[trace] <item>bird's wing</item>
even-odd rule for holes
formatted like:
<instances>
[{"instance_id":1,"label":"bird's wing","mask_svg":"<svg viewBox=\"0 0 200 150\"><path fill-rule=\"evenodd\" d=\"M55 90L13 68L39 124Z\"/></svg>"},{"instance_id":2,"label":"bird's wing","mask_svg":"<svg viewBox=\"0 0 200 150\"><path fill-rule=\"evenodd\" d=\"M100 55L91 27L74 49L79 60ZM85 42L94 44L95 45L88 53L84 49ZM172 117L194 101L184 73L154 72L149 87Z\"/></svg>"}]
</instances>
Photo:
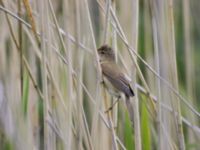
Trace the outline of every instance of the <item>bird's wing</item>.
<instances>
[{"instance_id":1,"label":"bird's wing","mask_svg":"<svg viewBox=\"0 0 200 150\"><path fill-rule=\"evenodd\" d=\"M130 86L130 82L129 80L119 67L117 64L110 62L108 63L102 63L101 65L103 73L115 88L122 92L127 96L134 96L133 90L132 90Z\"/></svg>"}]
</instances>

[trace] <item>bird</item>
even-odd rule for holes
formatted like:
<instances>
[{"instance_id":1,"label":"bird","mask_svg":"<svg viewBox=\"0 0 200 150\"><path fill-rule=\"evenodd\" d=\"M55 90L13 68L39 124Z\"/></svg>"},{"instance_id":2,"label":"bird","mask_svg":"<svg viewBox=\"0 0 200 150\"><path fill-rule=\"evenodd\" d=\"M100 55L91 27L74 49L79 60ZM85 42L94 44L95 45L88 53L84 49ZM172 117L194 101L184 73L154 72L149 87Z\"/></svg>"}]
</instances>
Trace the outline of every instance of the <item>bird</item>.
<instances>
[{"instance_id":1,"label":"bird","mask_svg":"<svg viewBox=\"0 0 200 150\"><path fill-rule=\"evenodd\" d=\"M133 108L131 107L130 98L131 97L135 96L134 92L131 86L131 81L129 77L125 74L122 68L116 63L115 58L115 54L113 49L109 45L105 44L101 46L101 47L97 49L99 57L99 59L102 71L104 81L106 81L105 83L108 90L114 91L115 95L120 95L118 94L122 93L125 95L127 108L129 112L130 118L131 116L131 120L133 123ZM112 105L108 110L112 109L112 106L114 106L115 103Z\"/></svg>"}]
</instances>

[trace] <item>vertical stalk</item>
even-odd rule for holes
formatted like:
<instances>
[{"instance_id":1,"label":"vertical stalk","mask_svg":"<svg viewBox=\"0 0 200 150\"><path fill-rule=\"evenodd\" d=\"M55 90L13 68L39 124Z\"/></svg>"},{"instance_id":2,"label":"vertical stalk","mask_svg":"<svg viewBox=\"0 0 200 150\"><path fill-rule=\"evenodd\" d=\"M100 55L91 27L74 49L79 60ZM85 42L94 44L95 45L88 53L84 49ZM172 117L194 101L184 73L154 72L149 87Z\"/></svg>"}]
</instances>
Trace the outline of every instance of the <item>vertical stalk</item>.
<instances>
[{"instance_id":1,"label":"vertical stalk","mask_svg":"<svg viewBox=\"0 0 200 150\"><path fill-rule=\"evenodd\" d=\"M105 21L104 36L103 42L104 44L108 43L109 38L108 40L108 34L109 24L110 12L111 0L106 0L106 16Z\"/></svg>"},{"instance_id":2,"label":"vertical stalk","mask_svg":"<svg viewBox=\"0 0 200 150\"><path fill-rule=\"evenodd\" d=\"M20 86L21 92L21 98L23 95L23 56L22 41L22 25L21 21L18 21L18 37L19 41L18 44L19 42L20 57L20 85L21 87ZM21 0L18 0L18 15L21 19L22 16L21 7Z\"/></svg>"},{"instance_id":3,"label":"vertical stalk","mask_svg":"<svg viewBox=\"0 0 200 150\"><path fill-rule=\"evenodd\" d=\"M172 70L174 73L174 75L172 75L172 86L173 84L177 91L178 89L178 76L177 72L176 55L175 37L174 25L174 21L173 6L173 1L171 0L166 4L168 5L169 21L169 28L170 34L168 38L169 38L169 46L172 46L168 48L171 49L172 60L173 64L172 66ZM177 98L175 98L176 102L176 106L175 106L178 113L177 118L175 117L177 119L178 127L178 139L179 149L181 150L185 150L185 144L183 132L182 122L181 117L180 100ZM175 97L175 96L176 95L172 96ZM176 116L175 113L174 116Z\"/></svg>"},{"instance_id":4,"label":"vertical stalk","mask_svg":"<svg viewBox=\"0 0 200 150\"><path fill-rule=\"evenodd\" d=\"M160 0L155 1L151 0L150 5L152 14L152 18L153 36L154 40L155 56L156 71L157 71L159 76L163 76L164 78L168 78L168 69L165 57L166 53L167 46L166 43L166 29L164 19L165 16L164 1ZM158 77L156 82L157 86L157 89L158 101L157 105L158 109L157 119L158 131L158 149L167 149L169 148L167 143L165 142L168 136L164 134L164 131L168 131L165 133L170 134L170 130L169 123L166 121L170 119L170 116L169 116L162 111L161 106L161 99L163 102L170 103L168 102L169 96L169 91L165 89L165 87L160 83L160 79Z\"/></svg>"},{"instance_id":5,"label":"vertical stalk","mask_svg":"<svg viewBox=\"0 0 200 150\"><path fill-rule=\"evenodd\" d=\"M71 149L73 148L72 141L72 126L73 126L72 122L73 100L74 102L73 95L73 80L72 75L73 71L72 57L72 51L70 46L70 42L68 38L66 40L65 38L66 48L66 52L65 50L67 60L68 60L67 77L67 93L68 98L66 102L67 103L67 107L68 111L66 115L67 123L68 125L66 127L66 132L65 134L67 139L67 143L66 147L67 149ZM69 6L70 1L64 1L64 7L63 5L64 13L64 17L65 15L66 19L64 19L64 24L66 33L68 34L70 25L69 21L69 17L68 16L70 15Z\"/></svg>"},{"instance_id":6,"label":"vertical stalk","mask_svg":"<svg viewBox=\"0 0 200 150\"><path fill-rule=\"evenodd\" d=\"M101 69L98 55L97 50L95 38L90 15L88 3L88 0L84 0L87 14L88 21L89 25L89 29L92 37L92 43L94 50L93 52L95 59L97 71L97 84L96 82L97 86L96 89L95 98L97 102L97 105L95 107L93 116L92 121L92 129L91 134L94 145L94 148L96 148L97 144L98 141L94 139L96 139L96 135L98 132L99 134L98 129L99 113L98 112L100 108L101 101L100 97L101 99L101 87L100 87L102 79L102 73Z\"/></svg>"},{"instance_id":7,"label":"vertical stalk","mask_svg":"<svg viewBox=\"0 0 200 150\"><path fill-rule=\"evenodd\" d=\"M134 100L132 106L130 107L134 107L134 123L135 143L135 148L136 150L140 150L142 149L141 144L141 139L140 122L139 105L138 97L138 93L136 88L134 88L135 94ZM133 9L132 16L133 16L132 21L132 33L133 37L132 38L132 43L133 47L137 52L138 46L138 35L139 13L139 1L137 0L133 0L132 3L132 11ZM136 68L134 68L133 73L133 82L136 83L137 81L136 72ZM134 55L134 58L137 62L137 59Z\"/></svg>"},{"instance_id":8,"label":"vertical stalk","mask_svg":"<svg viewBox=\"0 0 200 150\"><path fill-rule=\"evenodd\" d=\"M113 35L112 42L112 46L114 50L115 54L115 59L117 63L118 61L118 57L117 42L117 31L114 29L117 27L113 27L112 29ZM120 103L116 103L114 108L113 109L113 122L114 126L117 126L118 118L118 104ZM112 6L114 14L115 14L116 10L116 1L114 0L112 2Z\"/></svg>"},{"instance_id":9,"label":"vertical stalk","mask_svg":"<svg viewBox=\"0 0 200 150\"><path fill-rule=\"evenodd\" d=\"M159 54L160 56L159 52L158 33L158 27L156 21L155 7L153 7L153 3L154 2L150 1L150 5L152 21L153 38L155 52L154 56L155 60L155 68L157 69L155 69L159 76L160 76L160 66L159 61L160 63ZM158 97L157 100L157 120L156 118L157 123L158 139L158 149L162 149L163 138L162 133L163 135L162 130L162 117L161 100L161 85L160 80L158 77L156 80L156 87L157 87L156 89Z\"/></svg>"},{"instance_id":10,"label":"vertical stalk","mask_svg":"<svg viewBox=\"0 0 200 150\"><path fill-rule=\"evenodd\" d=\"M43 0L41 3L40 7L41 19L41 34L42 32L41 39L41 44L42 62L41 60L42 66L42 89L44 97L44 132L44 148L47 149L51 149L51 144L52 144L50 140L51 139L50 135L50 130L49 126L46 121L47 118L48 120L48 114L50 110L49 109L48 93L47 80L47 68L46 64L47 58L47 47L48 49L46 42L46 38L48 38L48 26L49 28L48 21L48 12L47 9L49 8L44 6L48 6L46 0Z\"/></svg>"},{"instance_id":11,"label":"vertical stalk","mask_svg":"<svg viewBox=\"0 0 200 150\"><path fill-rule=\"evenodd\" d=\"M108 121L110 128L111 132L112 144L112 149L114 150L118 150L117 141L116 135L113 124L112 118L111 111L108 111L107 114ZM108 107L108 100L106 90L105 92L106 87L104 87L103 92L104 102L106 110Z\"/></svg>"},{"instance_id":12,"label":"vertical stalk","mask_svg":"<svg viewBox=\"0 0 200 150\"><path fill-rule=\"evenodd\" d=\"M195 96L194 90L195 92L195 87L194 80L195 82L194 69L194 62L193 53L194 51L192 45L191 26L191 22L190 15L191 17L190 8L190 1L186 0L183 0L183 17L184 25L183 23L184 29L184 45L185 57L186 75L186 88L188 99L189 100L191 101L191 104L195 105L195 103L193 100ZM194 132L190 130L188 132L189 139L188 137L189 143L194 143L195 141ZM191 118L192 123L196 123L195 116L189 110L187 113L188 118Z\"/></svg>"},{"instance_id":13,"label":"vertical stalk","mask_svg":"<svg viewBox=\"0 0 200 150\"><path fill-rule=\"evenodd\" d=\"M82 117L82 113L83 97L83 93L81 84L82 80L83 64L84 55L81 49L80 49L78 44L77 44L76 45L77 53L77 57L76 59L78 60L77 65L78 78L77 91L77 123L77 132L78 140L77 149L81 150L82 149L83 149L82 143L83 141L83 133L85 133L81 130L84 126ZM75 0L76 20L75 19L76 31L76 39L77 43L81 42L80 41L81 36L80 23L80 10L81 2L79 0Z\"/></svg>"}]
</instances>

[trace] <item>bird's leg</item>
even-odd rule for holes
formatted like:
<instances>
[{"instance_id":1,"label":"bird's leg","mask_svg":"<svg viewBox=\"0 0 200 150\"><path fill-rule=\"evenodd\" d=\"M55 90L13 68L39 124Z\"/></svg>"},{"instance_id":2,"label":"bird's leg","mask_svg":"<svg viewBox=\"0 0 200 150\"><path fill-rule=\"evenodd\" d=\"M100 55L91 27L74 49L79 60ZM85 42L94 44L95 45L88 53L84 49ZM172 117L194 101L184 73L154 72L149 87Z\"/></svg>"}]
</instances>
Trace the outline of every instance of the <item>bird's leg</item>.
<instances>
[{"instance_id":1,"label":"bird's leg","mask_svg":"<svg viewBox=\"0 0 200 150\"><path fill-rule=\"evenodd\" d=\"M104 112L107 113L112 110L116 103L120 100L121 96L118 96L116 101L114 101L114 103Z\"/></svg>"}]
</instances>

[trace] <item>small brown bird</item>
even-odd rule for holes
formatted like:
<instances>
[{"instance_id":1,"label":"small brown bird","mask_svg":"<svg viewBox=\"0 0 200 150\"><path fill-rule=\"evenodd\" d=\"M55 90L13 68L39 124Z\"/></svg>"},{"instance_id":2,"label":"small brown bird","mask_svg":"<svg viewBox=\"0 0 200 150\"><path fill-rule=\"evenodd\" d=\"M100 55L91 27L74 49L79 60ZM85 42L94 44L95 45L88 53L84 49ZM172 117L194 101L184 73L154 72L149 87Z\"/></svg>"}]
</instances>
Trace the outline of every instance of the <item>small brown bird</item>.
<instances>
[{"instance_id":1,"label":"small brown bird","mask_svg":"<svg viewBox=\"0 0 200 150\"><path fill-rule=\"evenodd\" d=\"M115 55L113 49L107 45L103 45L98 49L98 53L100 57L100 63L102 68L102 72L103 74L108 80L114 88L115 92L121 92L125 94L126 98L128 98L134 96L134 93L130 85L130 79L125 75L120 67L116 64L115 59Z\"/></svg>"},{"instance_id":2,"label":"small brown bird","mask_svg":"<svg viewBox=\"0 0 200 150\"><path fill-rule=\"evenodd\" d=\"M115 59L115 55L113 49L107 45L103 45L98 49L98 53L100 57L100 62L103 74L108 81L108 83L106 80L106 82L108 89L112 86L112 90L113 88L116 94L117 93L121 92L125 94L126 98L126 104L132 124L133 125L134 120L133 113L133 109L131 105L130 98L134 96L134 93L130 85L130 80L127 75L125 75L121 68L116 64ZM114 105L118 100L117 101L107 110L111 110Z\"/></svg>"}]
</instances>

